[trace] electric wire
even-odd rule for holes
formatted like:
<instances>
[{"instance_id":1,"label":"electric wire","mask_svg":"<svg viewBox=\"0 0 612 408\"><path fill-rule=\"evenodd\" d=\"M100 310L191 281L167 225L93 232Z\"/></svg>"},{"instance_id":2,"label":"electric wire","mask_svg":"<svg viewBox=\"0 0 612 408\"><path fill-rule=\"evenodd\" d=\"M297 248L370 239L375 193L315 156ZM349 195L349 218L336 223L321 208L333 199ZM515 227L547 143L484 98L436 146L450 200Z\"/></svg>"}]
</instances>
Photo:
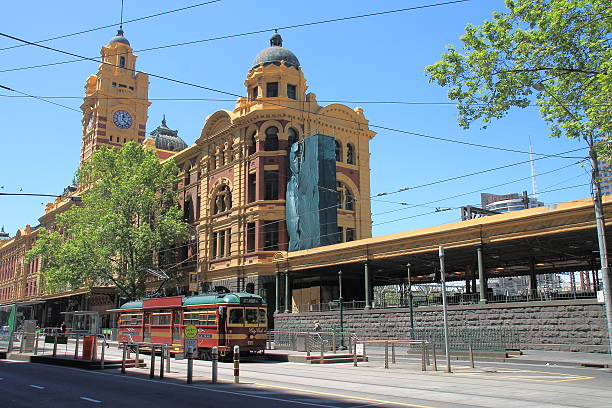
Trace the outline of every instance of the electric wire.
<instances>
[{"instance_id":1,"label":"electric wire","mask_svg":"<svg viewBox=\"0 0 612 408\"><path fill-rule=\"evenodd\" d=\"M528 151L499 147L463 141L435 136L399 129L368 123L369 127L381 129L399 133L412 135L429 139L494 150L525 154L531 154ZM234 97L243 98L241 95L226 91L173 78L152 73L145 73L149 76L167 81L201 89ZM270 101L263 101L264 103L314 115L357 124L361 124L358 120L342 118L311 111ZM40 44L36 44L20 38L0 32L1 36L48 50L68 55L82 57L77 54L47 46ZM114 67L119 67L115 64L102 61L102 64ZM127 68L122 68L135 73L142 72L135 69ZM539 156L550 156L542 153L531 152L533 154ZM81 57L94 62L101 63L93 58ZM217 134L222 134L222 130Z\"/></svg>"},{"instance_id":2,"label":"electric wire","mask_svg":"<svg viewBox=\"0 0 612 408\"><path fill-rule=\"evenodd\" d=\"M464 193L462 193L440 199L434 200L419 204L422 205L426 205L434 203L448 200L480 192L484 190L496 188L504 186L529 179L532 177L528 176L499 184L482 188ZM581 160L546 172L540 173L540 176L553 173L576 165L582 163L586 161L587 160ZM372 214L372 217L390 213L394 212L403 211L407 209L413 208L411 205L407 207L388 211L376 214ZM386 224L403 220L404 218L399 218L397 219L375 223L372 225L379 225Z\"/></svg>"},{"instance_id":3,"label":"electric wire","mask_svg":"<svg viewBox=\"0 0 612 408\"><path fill-rule=\"evenodd\" d=\"M457 106L456 102L428 101L411 101L389 100L350 100L328 99L317 99L317 102L328 103L356 104L389 105L428 106ZM154 97L152 98L145 98L149 101L187 102L236 102L236 99L206 98L184 97ZM145 100L144 98L121 96L107 96L103 97L97 96L96 100ZM36 95L39 97L49 99L83 99L82 96L55 96ZM0 94L0 97L9 98L25 98L28 96ZM612 104L603 103L592 106L612 106ZM529 104L528 107L541 107L537 104ZM301 99L296 99L293 101L302 102L308 101ZM475 106L484 106L488 104L472 104Z\"/></svg>"},{"instance_id":4,"label":"electric wire","mask_svg":"<svg viewBox=\"0 0 612 408\"><path fill-rule=\"evenodd\" d=\"M196 4L175 9L157 13L150 15L120 22L120 24L127 24L173 13L187 10L214 3L220 2L222 0L212 0L205 2ZM112 24L106 25L58 36L53 37L42 40L35 41L35 43L42 43L59 39L71 37L112 27L117 27L117 22ZM1 51L28 46L25 44L21 44L2 48L0 50Z\"/></svg>"},{"instance_id":5,"label":"electric wire","mask_svg":"<svg viewBox=\"0 0 612 408\"><path fill-rule=\"evenodd\" d=\"M324 24L378 16L417 10L434 7L443 6L466 2L471 0L457 0L447 2L431 4L399 9L364 14L323 20L305 23L301 23L278 27L280 26L235 34L224 35L205 39L195 40L158 46L136 50L133 51L136 53L145 52L176 47L201 43L247 36L266 33L276 30L286 30ZM89 57L85 57L73 55L79 59L58 62L27 67L14 68L9 70L0 71L0 73L59 65L89 60ZM33 44L38 44L41 42L36 42Z\"/></svg>"}]
</instances>

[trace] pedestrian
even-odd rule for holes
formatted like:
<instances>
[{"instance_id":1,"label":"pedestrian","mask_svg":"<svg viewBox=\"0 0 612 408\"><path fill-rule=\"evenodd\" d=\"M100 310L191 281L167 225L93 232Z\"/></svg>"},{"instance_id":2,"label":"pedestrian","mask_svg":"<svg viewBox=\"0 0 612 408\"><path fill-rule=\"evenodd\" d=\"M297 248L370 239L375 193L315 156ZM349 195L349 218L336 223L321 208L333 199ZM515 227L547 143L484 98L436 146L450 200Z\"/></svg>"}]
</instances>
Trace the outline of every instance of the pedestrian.
<instances>
[{"instance_id":1,"label":"pedestrian","mask_svg":"<svg viewBox=\"0 0 612 408\"><path fill-rule=\"evenodd\" d=\"M64 321L63 320L60 326L60 333L64 334L65 332L66 334L66 325Z\"/></svg>"},{"instance_id":2,"label":"pedestrian","mask_svg":"<svg viewBox=\"0 0 612 408\"><path fill-rule=\"evenodd\" d=\"M322 331L322 327L319 321L315 321L314 324L314 331L316 332L320 332Z\"/></svg>"}]
</instances>

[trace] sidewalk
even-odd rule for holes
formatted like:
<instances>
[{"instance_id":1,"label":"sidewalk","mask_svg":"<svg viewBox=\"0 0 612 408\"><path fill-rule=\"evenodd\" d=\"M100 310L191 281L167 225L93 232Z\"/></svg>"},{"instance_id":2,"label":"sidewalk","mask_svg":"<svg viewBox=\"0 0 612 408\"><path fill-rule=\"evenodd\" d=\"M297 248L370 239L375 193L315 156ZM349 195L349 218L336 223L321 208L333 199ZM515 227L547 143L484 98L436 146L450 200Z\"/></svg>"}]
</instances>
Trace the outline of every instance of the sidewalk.
<instances>
[{"instance_id":1,"label":"sidewalk","mask_svg":"<svg viewBox=\"0 0 612 408\"><path fill-rule=\"evenodd\" d=\"M529 350L522 350L522 355L506 359L505 362L510 362L532 364L575 366L593 367L602 368L612 368L612 357L610 354L577 352Z\"/></svg>"}]
</instances>

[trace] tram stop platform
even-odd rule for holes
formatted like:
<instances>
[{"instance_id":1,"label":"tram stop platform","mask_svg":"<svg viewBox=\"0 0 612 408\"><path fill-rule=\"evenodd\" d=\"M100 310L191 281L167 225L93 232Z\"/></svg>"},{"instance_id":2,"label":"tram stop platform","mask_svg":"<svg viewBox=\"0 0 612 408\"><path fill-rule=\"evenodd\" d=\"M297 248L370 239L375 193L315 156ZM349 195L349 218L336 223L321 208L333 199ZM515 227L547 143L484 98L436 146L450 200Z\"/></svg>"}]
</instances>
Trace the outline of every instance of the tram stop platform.
<instances>
[{"instance_id":1,"label":"tram stop platform","mask_svg":"<svg viewBox=\"0 0 612 408\"><path fill-rule=\"evenodd\" d=\"M309 355L305 352L294 351L290 350L266 350L264 357L267 361L286 362L290 362L310 364L351 363L349 362L354 362L354 355L349 353L336 353L326 352L322 357L320 353L313 352ZM368 361L368 357L357 355L357 362L361 362Z\"/></svg>"},{"instance_id":2,"label":"tram stop platform","mask_svg":"<svg viewBox=\"0 0 612 408\"><path fill-rule=\"evenodd\" d=\"M105 359L103 367L100 360L90 360L78 359L68 356L54 356L56 357L45 355L30 355L28 361L35 363L64 366L90 370L111 369L121 368L122 364L122 359ZM125 366L127 368L136 366L136 359L127 359ZM146 367L146 364L143 359L139 359L139 367Z\"/></svg>"}]
</instances>

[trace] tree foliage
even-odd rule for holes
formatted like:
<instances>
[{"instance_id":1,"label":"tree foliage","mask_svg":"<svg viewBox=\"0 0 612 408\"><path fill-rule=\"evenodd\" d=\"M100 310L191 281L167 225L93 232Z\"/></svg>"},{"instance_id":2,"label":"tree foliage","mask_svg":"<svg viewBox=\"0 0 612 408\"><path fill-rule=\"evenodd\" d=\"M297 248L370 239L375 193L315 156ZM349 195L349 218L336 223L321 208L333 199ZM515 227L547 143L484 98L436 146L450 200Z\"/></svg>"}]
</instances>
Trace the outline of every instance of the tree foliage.
<instances>
[{"instance_id":1,"label":"tree foliage","mask_svg":"<svg viewBox=\"0 0 612 408\"><path fill-rule=\"evenodd\" d=\"M463 53L450 45L440 61L426 68L430 81L449 88L448 97L458 103L459 124L466 129L475 121L481 121L484 128L491 120L503 117L511 107L526 107L535 102L539 105L542 118L549 123L552 136L604 140L611 130L611 96L612 53L610 49L612 18L612 8L608 0L506 0L507 11L493 14L493 20L478 26L468 25L462 38Z\"/></svg>"},{"instance_id":2,"label":"tree foliage","mask_svg":"<svg viewBox=\"0 0 612 408\"><path fill-rule=\"evenodd\" d=\"M28 260L39 255L43 258L42 273L47 289L52 291L74 289L86 286L101 285L116 285L120 293L132 299L143 295L146 280L151 276L147 269L151 268L171 271L173 264L163 264L169 247L185 242L188 235L187 225L183 222L174 185L178 182L178 169L172 160L161 164L155 153L131 142L124 145L121 150L102 148L94 153L90 162L85 163L78 171L79 186L86 186L81 195L83 205L74 205L68 210L58 215L56 221L56 231L41 230L35 246L28 254Z\"/></svg>"}]
</instances>

